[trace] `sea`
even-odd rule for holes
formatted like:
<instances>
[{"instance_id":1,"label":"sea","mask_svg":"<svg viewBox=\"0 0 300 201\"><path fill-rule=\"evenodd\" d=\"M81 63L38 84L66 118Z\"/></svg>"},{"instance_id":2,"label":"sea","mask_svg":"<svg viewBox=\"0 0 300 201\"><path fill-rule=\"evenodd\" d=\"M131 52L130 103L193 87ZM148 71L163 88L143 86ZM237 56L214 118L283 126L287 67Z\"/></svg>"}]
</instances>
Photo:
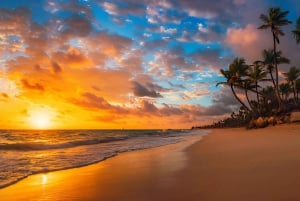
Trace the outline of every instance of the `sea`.
<instances>
[{"instance_id":1,"label":"sea","mask_svg":"<svg viewBox=\"0 0 300 201\"><path fill-rule=\"evenodd\" d=\"M115 156L119 153L156 147L180 142L189 137L197 135L201 136L206 134L207 131L201 130L111 130L0 130L0 188L10 185L33 174L65 169L79 167L99 162L111 157Z\"/></svg>"}]
</instances>

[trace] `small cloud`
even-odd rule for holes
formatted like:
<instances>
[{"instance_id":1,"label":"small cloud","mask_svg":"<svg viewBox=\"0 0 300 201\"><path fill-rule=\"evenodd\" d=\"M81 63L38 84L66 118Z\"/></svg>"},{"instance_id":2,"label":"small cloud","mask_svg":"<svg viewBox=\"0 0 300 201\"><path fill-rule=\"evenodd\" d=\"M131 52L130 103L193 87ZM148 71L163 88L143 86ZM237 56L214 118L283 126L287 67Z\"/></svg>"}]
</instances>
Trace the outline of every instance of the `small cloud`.
<instances>
[{"instance_id":1,"label":"small cloud","mask_svg":"<svg viewBox=\"0 0 300 201\"><path fill-rule=\"evenodd\" d=\"M204 26L202 23L198 23L198 29L200 32L207 33L209 30L205 27Z\"/></svg>"},{"instance_id":2,"label":"small cloud","mask_svg":"<svg viewBox=\"0 0 300 201\"><path fill-rule=\"evenodd\" d=\"M62 68L61 67L57 62L53 61L52 60L51 65L52 72L56 74L62 72Z\"/></svg>"},{"instance_id":3,"label":"small cloud","mask_svg":"<svg viewBox=\"0 0 300 201\"><path fill-rule=\"evenodd\" d=\"M34 90L43 91L45 90L43 85L39 84L40 83L35 83L33 84L29 83L29 81L25 79L22 79L21 82L24 88Z\"/></svg>"},{"instance_id":4,"label":"small cloud","mask_svg":"<svg viewBox=\"0 0 300 201\"><path fill-rule=\"evenodd\" d=\"M177 31L177 29L173 28L165 28L164 26L160 26L160 32L162 33L171 34L175 34Z\"/></svg>"},{"instance_id":5,"label":"small cloud","mask_svg":"<svg viewBox=\"0 0 300 201\"><path fill-rule=\"evenodd\" d=\"M142 100L141 104L143 112L151 113L155 113L159 110L158 109L153 103L146 100Z\"/></svg>"},{"instance_id":6,"label":"small cloud","mask_svg":"<svg viewBox=\"0 0 300 201\"><path fill-rule=\"evenodd\" d=\"M102 5L105 10L108 14L114 15L118 15L119 14L119 10L117 6L115 4L108 2L104 2Z\"/></svg>"},{"instance_id":7,"label":"small cloud","mask_svg":"<svg viewBox=\"0 0 300 201\"><path fill-rule=\"evenodd\" d=\"M149 97L156 98L160 98L164 97L159 93L157 92L153 89L154 87L152 86L151 88L151 86L147 88L147 87L135 81L132 82L133 86L133 92L135 96L140 97Z\"/></svg>"},{"instance_id":8,"label":"small cloud","mask_svg":"<svg viewBox=\"0 0 300 201\"><path fill-rule=\"evenodd\" d=\"M1 96L5 98L8 98L9 97L8 94L4 93L1 93Z\"/></svg>"}]
</instances>

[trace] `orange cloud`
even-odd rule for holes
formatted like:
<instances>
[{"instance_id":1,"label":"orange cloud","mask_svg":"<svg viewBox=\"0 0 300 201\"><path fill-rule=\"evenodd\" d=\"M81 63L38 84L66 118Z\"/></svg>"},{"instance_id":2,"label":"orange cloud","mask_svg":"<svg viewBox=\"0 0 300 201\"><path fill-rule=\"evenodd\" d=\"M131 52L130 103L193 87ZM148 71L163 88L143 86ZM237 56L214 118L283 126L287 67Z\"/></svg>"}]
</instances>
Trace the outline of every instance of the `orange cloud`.
<instances>
[{"instance_id":1,"label":"orange cloud","mask_svg":"<svg viewBox=\"0 0 300 201\"><path fill-rule=\"evenodd\" d=\"M53 59L69 67L73 68L80 68L91 67L93 66L93 62L77 48L70 46L67 50L66 52L54 52L52 56Z\"/></svg>"},{"instance_id":2,"label":"orange cloud","mask_svg":"<svg viewBox=\"0 0 300 201\"><path fill-rule=\"evenodd\" d=\"M45 90L43 85L42 85L39 83L35 83L33 84L29 83L29 81L25 79L22 79L21 82L24 88L34 90L43 91Z\"/></svg>"}]
</instances>

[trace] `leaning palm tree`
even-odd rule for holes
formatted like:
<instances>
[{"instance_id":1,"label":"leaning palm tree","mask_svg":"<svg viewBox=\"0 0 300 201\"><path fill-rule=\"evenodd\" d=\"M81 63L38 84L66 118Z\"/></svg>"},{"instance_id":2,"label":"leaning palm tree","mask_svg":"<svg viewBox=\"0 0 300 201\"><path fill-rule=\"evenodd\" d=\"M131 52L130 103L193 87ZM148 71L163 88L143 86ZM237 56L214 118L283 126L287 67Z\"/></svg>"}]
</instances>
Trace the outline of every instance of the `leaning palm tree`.
<instances>
[{"instance_id":1,"label":"leaning palm tree","mask_svg":"<svg viewBox=\"0 0 300 201\"><path fill-rule=\"evenodd\" d=\"M292 31L298 45L300 42L300 17L299 17L296 24L296 29Z\"/></svg>"},{"instance_id":2,"label":"leaning palm tree","mask_svg":"<svg viewBox=\"0 0 300 201\"><path fill-rule=\"evenodd\" d=\"M237 95L235 91L234 87L238 87L241 88L242 79L246 74L248 66L246 64L244 59L242 58L237 58L229 65L229 69L227 70L221 69L220 71L222 75L226 78L226 82L221 82L217 83L217 86L221 84L224 84L229 85L234 96L237 100L246 110L250 111L250 110L246 105Z\"/></svg>"},{"instance_id":3,"label":"leaning palm tree","mask_svg":"<svg viewBox=\"0 0 300 201\"><path fill-rule=\"evenodd\" d=\"M256 92L255 90L255 86L251 80L249 79L247 79L240 81L238 85L238 88L240 88L244 90L247 102L253 112L255 109L253 105L251 100L250 100L248 92L250 91L254 92L252 91Z\"/></svg>"},{"instance_id":4,"label":"leaning palm tree","mask_svg":"<svg viewBox=\"0 0 300 201\"><path fill-rule=\"evenodd\" d=\"M290 11L283 11L278 7L274 8L270 8L268 14L269 15L261 14L260 17L264 24L257 28L259 29L271 29L273 39L273 43L274 61L273 59L275 70L275 80L276 80L275 84L275 88L278 94L279 94L278 85L279 81L278 74L278 68L276 59L277 57L277 48L276 44L278 43L279 44L280 43L279 36L283 36L284 32L281 30L281 26L287 25L291 23L291 21L287 20L286 17L289 12ZM279 102L279 106L281 106L281 102Z\"/></svg>"},{"instance_id":5,"label":"leaning palm tree","mask_svg":"<svg viewBox=\"0 0 300 201\"><path fill-rule=\"evenodd\" d=\"M294 101L296 105L297 102L296 97L296 80L299 78L300 74L300 69L294 66L293 66L291 67L290 67L289 71L285 73L283 73L284 76L286 80L290 85L292 89L294 97Z\"/></svg>"}]
</instances>

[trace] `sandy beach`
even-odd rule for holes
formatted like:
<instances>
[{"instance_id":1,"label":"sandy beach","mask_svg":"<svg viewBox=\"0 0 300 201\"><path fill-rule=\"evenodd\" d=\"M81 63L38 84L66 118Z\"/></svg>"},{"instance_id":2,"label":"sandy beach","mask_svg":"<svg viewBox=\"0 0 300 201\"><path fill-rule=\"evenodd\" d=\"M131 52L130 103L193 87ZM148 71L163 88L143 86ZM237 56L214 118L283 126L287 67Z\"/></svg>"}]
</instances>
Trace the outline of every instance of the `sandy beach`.
<instances>
[{"instance_id":1,"label":"sandy beach","mask_svg":"<svg viewBox=\"0 0 300 201\"><path fill-rule=\"evenodd\" d=\"M177 201L215 201L219 200L268 201L287 201L300 200L300 124L287 124L283 125L254 130L236 129L216 129L199 141L191 145L191 141L150 149L124 153L96 164L79 168L34 175L6 188L0 189L0 195L1 201L25 200L32 201L42 200L127 201L146 201L159 200L164 201L168 200Z\"/></svg>"}]
</instances>

